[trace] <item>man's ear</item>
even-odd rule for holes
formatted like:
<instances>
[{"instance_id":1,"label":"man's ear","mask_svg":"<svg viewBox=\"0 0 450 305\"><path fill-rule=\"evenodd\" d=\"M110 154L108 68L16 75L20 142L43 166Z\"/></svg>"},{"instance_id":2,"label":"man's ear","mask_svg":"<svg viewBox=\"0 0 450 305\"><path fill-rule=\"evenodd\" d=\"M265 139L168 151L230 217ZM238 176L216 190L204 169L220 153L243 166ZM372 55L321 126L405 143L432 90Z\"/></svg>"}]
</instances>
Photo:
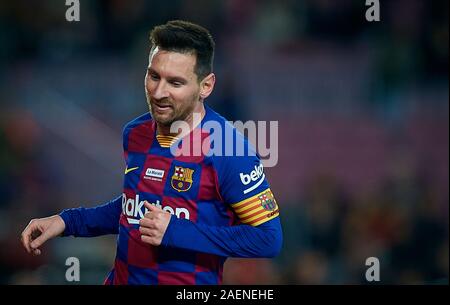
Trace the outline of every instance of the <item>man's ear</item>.
<instances>
[{"instance_id":1,"label":"man's ear","mask_svg":"<svg viewBox=\"0 0 450 305\"><path fill-rule=\"evenodd\" d=\"M212 92L214 88L215 82L215 74L213 73L211 73L208 75L201 81L200 86L200 98L203 99L207 98Z\"/></svg>"}]
</instances>

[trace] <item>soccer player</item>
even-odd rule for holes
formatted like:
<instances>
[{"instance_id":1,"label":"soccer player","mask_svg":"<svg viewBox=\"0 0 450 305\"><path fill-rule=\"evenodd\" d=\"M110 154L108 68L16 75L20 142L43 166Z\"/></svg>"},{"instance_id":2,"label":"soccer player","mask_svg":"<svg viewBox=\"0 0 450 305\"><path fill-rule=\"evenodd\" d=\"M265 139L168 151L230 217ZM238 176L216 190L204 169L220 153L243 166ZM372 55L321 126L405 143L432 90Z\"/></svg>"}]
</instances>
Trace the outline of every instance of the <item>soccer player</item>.
<instances>
[{"instance_id":1,"label":"soccer player","mask_svg":"<svg viewBox=\"0 0 450 305\"><path fill-rule=\"evenodd\" d=\"M123 146L126 165L123 191L122 195L105 204L90 208L81 208L68 209L50 217L32 220L21 234L22 242L27 251L36 255L41 253L40 247L48 240L57 236L91 237L107 234L118 234L116 256L113 268L105 280L105 284L221 284L223 265L227 257L274 257L279 253L282 243L282 233L278 206L266 179L260 159L247 139L228 122L203 102L213 91L215 80L212 67L214 51L214 42L209 32L201 26L185 21L171 21L153 28L150 38L152 44L145 81L145 89L149 111L128 123L123 129ZM229 153L229 145L244 148L245 154ZM185 122L189 128L170 129L177 122ZM220 127L211 131L211 122Z\"/></svg>"}]
</instances>

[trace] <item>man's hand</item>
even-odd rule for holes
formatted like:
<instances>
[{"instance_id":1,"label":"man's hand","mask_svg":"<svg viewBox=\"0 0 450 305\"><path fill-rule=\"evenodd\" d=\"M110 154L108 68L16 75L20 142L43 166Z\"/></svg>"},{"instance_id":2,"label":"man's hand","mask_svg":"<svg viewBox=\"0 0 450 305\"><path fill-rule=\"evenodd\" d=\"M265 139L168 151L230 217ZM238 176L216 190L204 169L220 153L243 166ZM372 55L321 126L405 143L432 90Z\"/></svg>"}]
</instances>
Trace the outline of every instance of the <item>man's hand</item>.
<instances>
[{"instance_id":1,"label":"man's hand","mask_svg":"<svg viewBox=\"0 0 450 305\"><path fill-rule=\"evenodd\" d=\"M141 234L141 240L144 242L154 246L159 246L161 243L164 235L169 223L171 216L171 214L145 201L144 204L148 211L144 216L144 218L141 218L139 222L140 227L139 230Z\"/></svg>"},{"instance_id":2,"label":"man's hand","mask_svg":"<svg viewBox=\"0 0 450 305\"><path fill-rule=\"evenodd\" d=\"M40 255L42 251L38 248L42 245L48 240L55 237L60 235L64 232L65 228L65 224L62 218L58 214L50 217L38 219L33 219L24 230L21 235L21 241L28 253L32 253L35 255Z\"/></svg>"}]
</instances>

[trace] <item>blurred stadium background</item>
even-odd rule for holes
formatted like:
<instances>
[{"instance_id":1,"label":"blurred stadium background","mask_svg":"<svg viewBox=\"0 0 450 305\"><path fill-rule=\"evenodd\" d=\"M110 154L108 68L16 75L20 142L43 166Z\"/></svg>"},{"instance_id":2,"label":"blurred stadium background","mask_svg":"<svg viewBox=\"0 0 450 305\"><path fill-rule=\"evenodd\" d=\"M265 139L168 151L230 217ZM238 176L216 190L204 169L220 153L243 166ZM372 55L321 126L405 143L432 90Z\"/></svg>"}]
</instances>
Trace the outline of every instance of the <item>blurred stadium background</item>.
<instances>
[{"instance_id":1,"label":"blurred stadium background","mask_svg":"<svg viewBox=\"0 0 450 305\"><path fill-rule=\"evenodd\" d=\"M381 22L365 21L366 1L298 0L208 0L144 1L139 0L81 1L81 22L65 21L66 1L0 1L0 284L65 284L66 257L77 256L81 263L81 284L100 284L112 265L115 253L115 236L91 239L59 238L48 243L40 257L29 257L20 245L19 235L31 218L48 216L68 207L98 205L121 193L123 168L121 134L123 124L147 110L143 84L149 48L148 32L154 25L178 18L197 22L211 30L217 45L215 65L218 85L208 103L231 120L279 120L279 161L276 167L265 170L280 205L285 237L282 253L275 259L231 259L225 264L224 284L365 284L365 258L375 256L381 260L381 284L418 284L449 283L449 144L448 87L449 1L403 0L381 1Z\"/></svg>"}]
</instances>

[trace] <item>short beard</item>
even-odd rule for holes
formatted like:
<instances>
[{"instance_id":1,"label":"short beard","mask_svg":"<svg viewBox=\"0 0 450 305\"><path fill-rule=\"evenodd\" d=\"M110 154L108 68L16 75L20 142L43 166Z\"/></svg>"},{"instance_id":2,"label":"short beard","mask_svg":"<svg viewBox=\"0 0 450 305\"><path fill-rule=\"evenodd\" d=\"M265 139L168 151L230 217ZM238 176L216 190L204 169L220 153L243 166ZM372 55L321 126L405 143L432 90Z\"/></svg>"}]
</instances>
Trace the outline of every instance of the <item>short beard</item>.
<instances>
[{"instance_id":1,"label":"short beard","mask_svg":"<svg viewBox=\"0 0 450 305\"><path fill-rule=\"evenodd\" d=\"M154 114L152 110L152 105L151 101L152 99L146 93L147 105L148 105L149 111L152 116L152 117L157 123L162 125L163 126L170 127L170 125L177 119L173 119L166 121L161 121L157 119L157 115Z\"/></svg>"},{"instance_id":2,"label":"short beard","mask_svg":"<svg viewBox=\"0 0 450 305\"><path fill-rule=\"evenodd\" d=\"M175 107L173 109L174 113L174 117L170 119L168 119L164 121L159 120L156 118L158 117L153 114L152 109L151 98L146 94L147 102L149 109L150 113L152 114L152 118L159 124L165 127L170 127L174 122L179 121L186 121L187 118L193 113L195 106L192 105L190 108L186 109L185 110L184 112L180 113L177 115ZM197 98L197 95L196 95L192 97L193 99Z\"/></svg>"}]
</instances>

